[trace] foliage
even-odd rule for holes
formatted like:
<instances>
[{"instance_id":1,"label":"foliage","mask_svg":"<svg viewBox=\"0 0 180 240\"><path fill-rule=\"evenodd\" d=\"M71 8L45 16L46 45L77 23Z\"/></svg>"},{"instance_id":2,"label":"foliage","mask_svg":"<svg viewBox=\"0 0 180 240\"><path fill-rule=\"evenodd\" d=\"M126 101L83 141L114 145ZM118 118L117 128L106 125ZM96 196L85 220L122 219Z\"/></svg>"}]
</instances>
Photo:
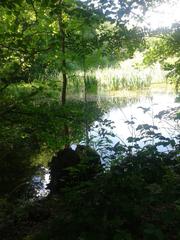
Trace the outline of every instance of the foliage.
<instances>
[{"instance_id":1,"label":"foliage","mask_svg":"<svg viewBox=\"0 0 180 240\"><path fill-rule=\"evenodd\" d=\"M151 64L157 61L159 61L167 72L167 77L176 84L176 89L178 90L179 83L180 67L179 61L180 57L179 55L180 49L180 29L178 23L173 29L166 32L157 37L150 38L148 41L147 46L148 44L148 49L145 54L144 61L147 64Z\"/></svg>"},{"instance_id":2,"label":"foliage","mask_svg":"<svg viewBox=\"0 0 180 240\"><path fill-rule=\"evenodd\" d=\"M100 119L100 127L94 127L94 120L99 119L103 112L99 107L98 102L90 102L86 103L70 101L64 106L60 105L59 98L59 90L64 88L59 82L63 79L52 74L61 72L67 74L78 86L77 78L82 78L82 74L75 76L78 70L85 75L85 89L96 94L99 83L95 69L101 67L111 66L118 61L131 57L142 41L143 34L138 28L128 28L127 23L134 9L145 11L154 1L135 0L131 1L119 1L119 7L110 5L113 1L96 1L97 6L92 1L25 0L9 1L1 0L0 5L1 16L0 23L0 123L0 196L0 235L2 240L71 239L100 239L104 240L117 239L127 240L140 239L178 239L180 235L178 224L180 220L179 193L180 181L178 136L173 139L164 137L158 133L156 126L146 124L136 127L142 138L133 137L128 138L128 144L124 145L119 143L114 146L109 138L114 136L112 130L112 123L106 119ZM102 172L95 177L90 178L86 175L82 182L72 186L68 183L59 195L42 199L36 197L36 191L38 186L34 186L32 175L38 170L41 175L39 164L43 161L47 163L53 152L72 142L78 142L83 139L88 144L93 143L103 154L103 159L106 166ZM179 71L179 53L175 53L179 46L179 30L175 29L173 33L167 34L159 45L158 49L161 53L163 64L178 75ZM131 77L129 83L124 76L111 76L110 81L115 89L147 86L151 80L149 75L142 77L138 75ZM169 55L177 57L177 62L172 66L167 64L164 60ZM88 131L93 128L98 130L99 141L88 136ZM158 146L171 146L170 152L159 152ZM168 112L161 112L158 117L169 116ZM141 140L152 144L142 147ZM70 168L71 176L77 173L74 168ZM81 164L79 172L85 169ZM107 73L105 68L101 78ZM84 153L81 157L86 161ZM134 125L132 121L126 124Z\"/></svg>"},{"instance_id":3,"label":"foliage","mask_svg":"<svg viewBox=\"0 0 180 240\"><path fill-rule=\"evenodd\" d=\"M31 81L41 73L52 72L54 69L58 71L62 70L61 62L63 57L61 51L61 47L60 43L61 35L58 24L58 17L62 9L63 12L62 21L65 34L65 43L66 52L65 56L67 63L67 70L71 70L75 68L82 68L83 64L83 58L86 57L86 67L97 66L97 64L105 64L108 60L108 64L115 61L120 58L126 58L131 56L140 43L142 38L142 33L136 29L128 29L124 22L119 25L114 23L102 13L96 9L91 8L91 6L84 2L72 1L64 1L62 5L56 1L28 1L22 0L15 4L11 4L5 1L1 2L0 7L2 16L0 24L1 68L0 72L1 76L1 82L10 83L21 81ZM126 12L125 4L122 8L122 14L129 14L130 9L128 7ZM137 2L140 5L145 3ZM103 58L101 59L102 54Z\"/></svg>"},{"instance_id":4,"label":"foliage","mask_svg":"<svg viewBox=\"0 0 180 240\"><path fill-rule=\"evenodd\" d=\"M122 90L126 89L131 90L141 89L149 87L152 83L156 83L165 81L164 74L162 70L160 69L158 65L156 65L152 67L142 69L138 68L136 68L135 63L137 60L133 59L131 60L127 60L122 62L114 67L101 69L102 68L96 69L96 70L92 72L88 72L87 74L97 79L98 83L98 90L100 91L107 90L111 91L116 90ZM156 73L156 77L154 77L154 73Z\"/></svg>"},{"instance_id":5,"label":"foliage","mask_svg":"<svg viewBox=\"0 0 180 240\"><path fill-rule=\"evenodd\" d=\"M45 165L50 159L52 152L63 147L68 142L79 142L84 135L84 108L85 106L83 102L68 102L66 107L62 107L59 102L59 94L57 91L53 91L53 86L36 81L31 84L15 84L10 86L4 90L0 97L0 119L1 123L0 128L0 163L1 167L0 174L0 189L1 196L5 196L16 199L16 197L28 197L28 187L31 183L32 176L40 164ZM102 115L102 111L99 108L96 103L89 103L88 125L90 125L98 115ZM65 136L64 127L64 123L68 124L70 136ZM41 155L44 151L44 156Z\"/></svg>"},{"instance_id":6,"label":"foliage","mask_svg":"<svg viewBox=\"0 0 180 240\"><path fill-rule=\"evenodd\" d=\"M179 191L180 184L179 153L178 136L173 139L166 138L159 134L156 125L141 124L137 128L141 138L133 137L128 138L128 144L124 145L119 143L112 147L112 142L107 140L112 136L112 123L106 119L101 119L98 133L100 137L99 142L95 141L100 151L105 149L104 156L104 163L109 165L95 177L91 178L85 177L84 181L66 185L59 195L47 197L44 199L25 200L18 196L15 200L10 199L8 195L1 196L0 205L1 209L0 220L0 226L1 238L8 240L13 239L17 240L24 239L59 239L59 235L63 239L127 239L137 240L140 239L178 239L180 235L178 225L180 220L179 203L180 196ZM173 118L178 120L179 116L176 112L175 108L170 110L160 112L156 117L161 118ZM18 160L19 156L15 158L17 153L22 154L16 149L10 153L15 156L10 156L11 159L19 162L19 172L24 167L23 163L29 164L23 155L25 162ZM168 152L159 152L158 145L166 146L172 146ZM78 174L72 166L70 169L71 176L70 181ZM144 147L139 143L142 141L150 143ZM133 120L126 123L130 125L135 125ZM150 111L149 109L141 107L144 112ZM24 151L30 153L27 147ZM107 155L107 149L111 153ZM13 167L12 161L9 166ZM157 139L157 141L152 141L152 139ZM28 144L25 140L24 144Z\"/></svg>"},{"instance_id":7,"label":"foliage","mask_svg":"<svg viewBox=\"0 0 180 240\"><path fill-rule=\"evenodd\" d=\"M8 83L23 81L28 81L31 73L33 73L31 70L35 71L37 67L35 69L36 63L40 61L40 56L42 52L46 53L50 47L47 42L52 33L52 29L47 28L46 26L51 24L50 19L44 11L44 9L40 9L40 5L34 3L34 1L21 1L21 4L11 5L10 9L7 7L0 6L1 10L2 16L0 24L1 34L0 40L1 50L1 81ZM36 7L40 11L37 13ZM43 68L43 65L40 66Z\"/></svg>"},{"instance_id":8,"label":"foliage","mask_svg":"<svg viewBox=\"0 0 180 240\"><path fill-rule=\"evenodd\" d=\"M174 150L167 153L161 153L151 147L138 151L136 155L127 156L120 160L116 159L112 164L110 169L105 171L102 175L95 179L87 181L74 187L67 187L61 197L48 198L39 202L35 202L30 205L25 205L19 213L19 207L14 211L14 215L10 214L5 218L3 226L1 229L3 239L11 239L11 234L7 233L7 228L14 229L8 219L13 217L14 226L16 230L13 235L14 239L30 239L60 239L75 239L133 239L179 239L179 230L178 225L180 220L179 203L179 191L180 183L179 158ZM33 234L31 229L35 224L39 226ZM28 222L31 222L31 228ZM22 227L23 231L19 231Z\"/></svg>"},{"instance_id":9,"label":"foliage","mask_svg":"<svg viewBox=\"0 0 180 240\"><path fill-rule=\"evenodd\" d=\"M94 94L103 92L107 91L126 90L137 90L141 89L148 88L153 84L161 83L166 82L166 71L163 70L159 63L146 67L144 66L143 61L143 57L140 53L136 53L133 58L120 62L116 62L115 66L101 68L101 67L96 68L87 70L86 77L87 93L91 93ZM68 92L75 94L82 91L84 82L83 81L83 71L75 71L74 74L69 74L69 79ZM53 77L54 82L56 78L59 79L59 74L55 73Z\"/></svg>"},{"instance_id":10,"label":"foliage","mask_svg":"<svg viewBox=\"0 0 180 240\"><path fill-rule=\"evenodd\" d=\"M71 148L66 148L57 152L58 153L54 156L49 164L50 176L50 182L48 185L48 189L50 189L50 194L52 195L57 194L61 194L63 193L63 189L68 186L73 186L85 181L95 178L102 170L101 162L100 159L100 155L94 150L88 146L81 145L77 145L76 149L74 150Z\"/></svg>"}]
</instances>

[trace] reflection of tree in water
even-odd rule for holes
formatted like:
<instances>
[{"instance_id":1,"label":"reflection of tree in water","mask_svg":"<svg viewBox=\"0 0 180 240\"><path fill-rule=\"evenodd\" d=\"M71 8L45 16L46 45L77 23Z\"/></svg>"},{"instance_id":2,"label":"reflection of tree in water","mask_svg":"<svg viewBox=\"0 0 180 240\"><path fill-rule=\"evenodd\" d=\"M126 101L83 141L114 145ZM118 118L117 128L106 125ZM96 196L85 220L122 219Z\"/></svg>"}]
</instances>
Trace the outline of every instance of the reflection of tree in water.
<instances>
[{"instance_id":1,"label":"reflection of tree in water","mask_svg":"<svg viewBox=\"0 0 180 240\"><path fill-rule=\"evenodd\" d=\"M82 176L79 172L80 170L79 165L82 160L86 159L92 155L92 148L90 152L88 152L87 149L90 149L89 144L89 133L90 129L93 125L94 121L98 119L103 115L104 111L112 107L119 106L125 107L128 103L132 104L140 100L136 97L132 98L123 97L112 97L99 99L97 98L92 99L92 98L87 96L87 100L84 105L80 110L84 116L81 122L78 122L79 125L74 126L71 122L65 124L66 129L64 139L69 142L64 144L65 148L57 152L50 163L51 181L49 185L49 189L50 189L52 193L56 193L67 184L73 184L78 182ZM85 146L82 146L86 149L86 154L82 155L83 150L79 152L80 144L76 150L73 150L69 148L71 144L75 138L75 132L79 134L79 141L84 139ZM89 173L86 172L86 175L89 176ZM92 167L91 162L89 166ZM68 131L68 136L66 135Z\"/></svg>"},{"instance_id":2,"label":"reflection of tree in water","mask_svg":"<svg viewBox=\"0 0 180 240\"><path fill-rule=\"evenodd\" d=\"M13 114L9 111L1 116L0 145L0 196L10 195L15 198L23 195L25 191L29 187L28 183L31 182L32 178L36 171L37 167L35 167L39 162L38 158L39 150L44 151L54 152L62 148L67 143L67 136L64 135L63 128L64 123L66 123L68 127L70 137L68 141L73 142L78 142L82 139L84 134L83 109L83 103L79 101L75 102L68 102L67 106L64 109L58 104L53 103L48 105L31 105L27 108L19 109L22 103L16 102ZM90 109L88 117L88 122L93 122L97 116L102 114L96 103L94 103L89 106ZM40 161L43 166L43 161L44 160ZM17 110L18 114L15 114Z\"/></svg>"},{"instance_id":3,"label":"reflection of tree in water","mask_svg":"<svg viewBox=\"0 0 180 240\"><path fill-rule=\"evenodd\" d=\"M22 141L14 143L11 147L6 145L0 147L0 152L1 156L0 161L1 168L0 169L0 194L5 196L6 195L11 198L14 198L21 197L25 194L27 187L31 180L31 177L35 169L32 165L32 164L31 160L33 155L37 153L39 147L38 146L36 139L32 138L28 140L30 141Z\"/></svg>"},{"instance_id":4,"label":"reflection of tree in water","mask_svg":"<svg viewBox=\"0 0 180 240\"><path fill-rule=\"evenodd\" d=\"M141 101L141 97L143 97L147 99L151 99L152 98L152 94L150 90L148 88L147 90L139 91L127 91L123 92L123 90L118 92L114 92L114 94L113 96L113 92L101 92L96 94L87 92L86 96L86 100L88 104L96 103L99 108L108 110L109 108L114 107L124 107L128 104L131 104L136 103ZM79 99L83 100L84 96L83 94L79 95L75 94L74 95L70 95L68 98L72 101L79 101Z\"/></svg>"},{"instance_id":5,"label":"reflection of tree in water","mask_svg":"<svg viewBox=\"0 0 180 240\"><path fill-rule=\"evenodd\" d=\"M141 95L137 95L139 96L130 97L126 96L128 97L123 96L125 97L110 96L98 97L98 104L101 108L105 108L107 110L111 109L109 108L113 108L126 107L129 103L130 105L133 104L140 102L141 102ZM145 97L145 98L150 99L152 98L150 97L152 96L148 95L146 96Z\"/></svg>"}]
</instances>

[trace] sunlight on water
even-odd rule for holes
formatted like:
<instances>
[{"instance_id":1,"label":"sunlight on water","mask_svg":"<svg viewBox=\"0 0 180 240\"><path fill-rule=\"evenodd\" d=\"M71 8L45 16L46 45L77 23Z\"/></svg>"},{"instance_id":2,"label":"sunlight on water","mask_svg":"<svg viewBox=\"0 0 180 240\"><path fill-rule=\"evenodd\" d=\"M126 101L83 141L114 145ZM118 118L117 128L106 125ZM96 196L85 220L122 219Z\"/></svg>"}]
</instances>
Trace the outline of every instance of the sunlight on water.
<instances>
[{"instance_id":1,"label":"sunlight on water","mask_svg":"<svg viewBox=\"0 0 180 240\"><path fill-rule=\"evenodd\" d=\"M147 95L147 92L143 92L134 94L134 95L127 92L125 99L125 95L118 97L118 93L106 95L93 96L89 96L89 101L97 101L100 106L106 105L107 111L102 118L104 120L106 119L113 122L114 127L112 130L115 136L108 136L112 142L112 147L118 142L129 144L127 140L128 137L139 137L140 133L135 130L139 124L149 124L155 126L158 128L157 132L159 132L165 137L174 138L172 137L180 134L180 127L179 122L168 118L160 119L155 117L159 112L173 108L180 108L180 104L175 102L175 96L171 90L162 88L160 90L152 89ZM50 175L48 169L43 168L44 178L41 174L38 176L34 176L33 180L42 185L37 192L37 197L43 197L47 196L50 192L46 188L50 180ZM89 133L89 137L94 136L95 142L99 140L100 137L97 132L100 128L95 130L95 125L101 122L95 121L94 124ZM165 147L161 146L157 146L159 151L166 151L171 150L169 146ZM142 148L145 145L144 140L140 140L139 144ZM72 149L75 149L77 145L75 144L71 144ZM133 121L135 124L128 124L127 121ZM99 151L93 146L99 153L103 157L103 153ZM103 147L106 155L107 153L106 148L104 145ZM85 141L80 141L79 144L85 144ZM107 127L100 125L103 127ZM147 142L150 143L154 142Z\"/></svg>"},{"instance_id":2,"label":"sunlight on water","mask_svg":"<svg viewBox=\"0 0 180 240\"><path fill-rule=\"evenodd\" d=\"M177 134L178 128L178 126L176 126L174 121L170 121L166 122L162 120L163 121L159 121L159 120L154 118L160 111L179 106L179 104L174 102L174 96L166 94L154 94L151 99L147 99L142 97L139 103L130 105L126 106L128 107L120 108L122 107L117 108L113 108L103 117L113 121L115 126L115 133L118 137L124 141L130 136L133 134L135 126L136 127L140 124L148 124L155 125L158 127L162 134L168 137L171 137L171 135L174 135L174 130ZM124 121L130 121L132 120L136 123L132 128ZM143 111L142 107L147 110Z\"/></svg>"},{"instance_id":3,"label":"sunlight on water","mask_svg":"<svg viewBox=\"0 0 180 240\"><path fill-rule=\"evenodd\" d=\"M140 133L136 129L138 125L143 124L148 124L153 126L157 126L158 130L156 130L157 133L161 133L164 137L174 139L172 138L180 133L180 127L179 122L172 119L165 118L161 119L157 118L156 116L159 112L167 110L173 108L179 108L180 104L175 102L175 96L172 91L170 91L167 89L156 90L152 89L149 95L139 95L136 101L130 101L131 99L127 100L126 106L120 104L115 106L111 107L108 111L102 118L112 121L114 127L113 132L115 135L115 137L109 137L113 143L111 144L114 145L118 142L125 143L123 144L128 144L127 137L140 137ZM169 150L169 147L158 146L158 151L165 151ZM89 133L91 134L98 138L98 137L94 130ZM142 148L145 143L143 139L139 143ZM152 142L148 142L148 144L153 144L153 140L155 142L157 141L152 139ZM132 125L127 123L131 121L135 122ZM95 126L96 124L99 122L95 122Z\"/></svg>"},{"instance_id":4,"label":"sunlight on water","mask_svg":"<svg viewBox=\"0 0 180 240\"><path fill-rule=\"evenodd\" d=\"M50 174L49 169L44 167L40 167L38 170L37 174L33 176L32 181L32 183L34 187L35 192L35 196L39 198L46 197L49 193L50 192L47 188L48 183L49 185L50 179Z\"/></svg>"}]
</instances>

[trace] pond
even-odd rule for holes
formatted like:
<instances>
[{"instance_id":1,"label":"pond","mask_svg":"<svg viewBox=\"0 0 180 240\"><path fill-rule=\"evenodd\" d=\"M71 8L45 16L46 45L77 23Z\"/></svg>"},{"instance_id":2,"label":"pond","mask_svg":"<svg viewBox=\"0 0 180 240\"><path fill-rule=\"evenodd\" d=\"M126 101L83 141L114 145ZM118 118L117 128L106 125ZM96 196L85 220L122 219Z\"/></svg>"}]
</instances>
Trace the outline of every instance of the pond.
<instances>
[{"instance_id":1,"label":"pond","mask_svg":"<svg viewBox=\"0 0 180 240\"><path fill-rule=\"evenodd\" d=\"M176 100L176 95L173 90L168 87L159 89L153 88L147 91L135 92L133 94L129 92L118 92L101 94L97 96L93 95L88 95L88 102L97 101L99 106L105 109L103 116L92 124L91 125L88 132L89 141L90 145L98 151L102 158L108 154L105 146L114 146L119 142L126 145L130 144L127 139L130 137L140 138L143 132L136 130L139 125L147 126L145 125L153 126L154 134L162 134L163 137L172 139L180 133L180 126L179 121L171 118L168 110L179 109L180 105ZM152 144L158 141L154 136L147 139L147 137L139 140L138 144L142 147L146 144ZM46 184L49 183L49 172L46 172L42 188L40 191L40 195L42 196L47 194L46 188ZM168 151L173 147L165 144L166 145L158 145L158 151ZM77 143L72 144L72 148L75 148L78 143L85 144L85 140L81 140ZM102 134L102 129L105 129L105 135ZM70 99L75 98L72 95ZM171 114L174 111L170 111Z\"/></svg>"},{"instance_id":2,"label":"pond","mask_svg":"<svg viewBox=\"0 0 180 240\"><path fill-rule=\"evenodd\" d=\"M128 144L127 138L131 137L139 137L143 132L138 132L137 127L140 125L147 126L145 125L154 126L155 132L161 133L164 137L168 138L172 138L180 133L180 128L179 121L171 118L170 114L179 109L180 105L176 100L176 96L173 91L167 88L168 89L152 89L148 91L142 91L134 98L126 97L126 105L116 104L112 105L104 115L103 118L108 120L112 122L113 127L113 132L115 136L111 137L112 144L115 144L119 141L125 144ZM115 97L114 95L112 100L117 103L120 102L121 97L117 97L117 92ZM167 149L162 147L158 149L162 151L168 150L168 145ZM143 140L139 143L144 146ZM89 134L95 134L94 130ZM93 127L99 123L97 121ZM98 138L96 134L94 135Z\"/></svg>"},{"instance_id":3,"label":"pond","mask_svg":"<svg viewBox=\"0 0 180 240\"><path fill-rule=\"evenodd\" d=\"M176 95L172 89L168 86L158 88L152 88L147 90L135 92L121 91L122 92L99 93L98 95L88 94L87 99L87 106L85 109L85 120L88 120L88 115L91 114L89 107L91 103L96 103L100 110L102 109L101 116L97 115L98 119L94 119L94 121L84 125L84 137L82 136L75 142L71 143L73 148L78 144L85 144L87 135L91 146L98 151L102 158L108 154L107 150L109 146L113 147L119 142L125 145L132 145L131 138L139 138L138 145L141 147L149 143L154 143L158 140L153 137L149 136L149 140L145 142L141 137L144 133L141 129L137 130L139 125L146 127L152 126L153 134L161 134L166 138L173 138L179 134L180 134L180 126L178 120L170 119L169 117L169 113L165 111L172 108L176 109L180 108L180 104L176 100ZM30 162L22 162L26 165L11 166L16 163L16 161L12 162L10 161L11 172L7 167L8 170L6 174L6 181L8 185L7 190L8 195L10 190L12 195L14 195L14 189L19 189L19 191L24 191L24 189L30 189L36 197L42 197L47 196L49 192L46 188L50 180L50 175L47 166L41 160L41 166L32 170ZM69 100L73 100L75 104L77 98L83 100L83 94L80 96L69 96ZM157 148L161 151L166 151L170 149L170 146L165 146L161 145ZM50 162L52 154L49 154L43 153ZM2 189L5 189L4 180L0 182ZM158 119L157 117L158 113L163 111L162 118L160 114ZM18 169L17 174L13 172ZM11 185L12 181L14 184L13 188ZM31 187L28 186L30 182ZM8 174L12 174L9 177Z\"/></svg>"}]
</instances>

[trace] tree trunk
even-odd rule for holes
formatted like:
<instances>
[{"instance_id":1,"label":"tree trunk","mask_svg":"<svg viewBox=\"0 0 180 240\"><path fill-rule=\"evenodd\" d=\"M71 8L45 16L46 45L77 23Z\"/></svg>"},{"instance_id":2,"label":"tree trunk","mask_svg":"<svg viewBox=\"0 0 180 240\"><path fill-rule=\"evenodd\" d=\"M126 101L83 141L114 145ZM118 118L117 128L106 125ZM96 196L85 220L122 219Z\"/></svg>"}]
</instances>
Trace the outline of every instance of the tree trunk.
<instances>
[{"instance_id":1,"label":"tree trunk","mask_svg":"<svg viewBox=\"0 0 180 240\"><path fill-rule=\"evenodd\" d=\"M61 47L62 60L61 64L62 72L62 77L63 77L61 99L62 105L65 105L66 101L66 95L67 85L67 81L66 64L66 59L65 55L66 51L65 46L65 35L63 23L62 16L62 1L59 3L61 4L61 8L58 18L59 28L61 39L60 45Z\"/></svg>"},{"instance_id":2,"label":"tree trunk","mask_svg":"<svg viewBox=\"0 0 180 240\"><path fill-rule=\"evenodd\" d=\"M87 120L88 116L88 109L87 94L87 82L86 69L85 56L82 57L83 61L83 71L84 75L83 73L84 87L84 95L85 107L84 111L85 117L85 126L86 142L86 146L89 146L89 129L88 118Z\"/></svg>"},{"instance_id":3,"label":"tree trunk","mask_svg":"<svg viewBox=\"0 0 180 240\"><path fill-rule=\"evenodd\" d=\"M63 0L60 0L59 5L60 3L60 11L58 16L58 20L60 36L60 45L62 57L61 65L62 73L62 77L63 81L62 84L61 101L62 105L65 105L66 103L66 98L67 84L67 80L66 63L66 55L65 57L66 52L65 37L66 37L65 34L63 22L63 17L62 4ZM70 144L69 143L69 130L68 125L65 121L64 126L64 135L66 139L66 143L64 148L69 148Z\"/></svg>"}]
</instances>

